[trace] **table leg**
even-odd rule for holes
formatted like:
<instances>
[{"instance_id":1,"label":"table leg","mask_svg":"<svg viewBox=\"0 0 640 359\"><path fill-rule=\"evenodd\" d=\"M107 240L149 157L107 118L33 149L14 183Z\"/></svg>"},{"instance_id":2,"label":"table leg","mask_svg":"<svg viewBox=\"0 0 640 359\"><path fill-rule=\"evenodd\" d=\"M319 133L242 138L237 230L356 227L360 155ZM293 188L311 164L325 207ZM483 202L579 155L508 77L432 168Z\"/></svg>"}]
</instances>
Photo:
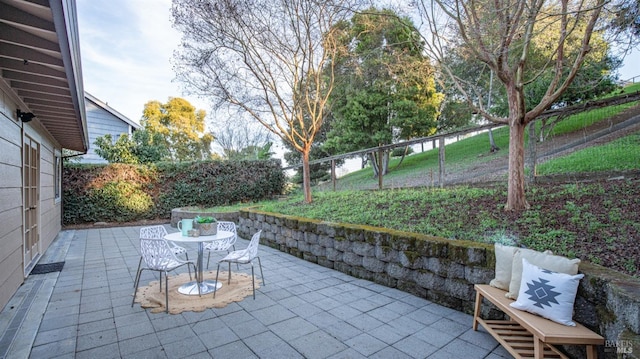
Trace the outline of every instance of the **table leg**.
<instances>
[{"instance_id":1,"label":"table leg","mask_svg":"<svg viewBox=\"0 0 640 359\"><path fill-rule=\"evenodd\" d=\"M214 280L204 280L203 274L204 270L203 271L204 242L198 242L198 255L196 264L197 268L197 276L196 281L192 281L183 285L178 288L178 292L182 294L189 295L202 295L212 293L217 289L218 289L222 286L221 282L217 282ZM198 292L198 286L201 289Z\"/></svg>"}]
</instances>

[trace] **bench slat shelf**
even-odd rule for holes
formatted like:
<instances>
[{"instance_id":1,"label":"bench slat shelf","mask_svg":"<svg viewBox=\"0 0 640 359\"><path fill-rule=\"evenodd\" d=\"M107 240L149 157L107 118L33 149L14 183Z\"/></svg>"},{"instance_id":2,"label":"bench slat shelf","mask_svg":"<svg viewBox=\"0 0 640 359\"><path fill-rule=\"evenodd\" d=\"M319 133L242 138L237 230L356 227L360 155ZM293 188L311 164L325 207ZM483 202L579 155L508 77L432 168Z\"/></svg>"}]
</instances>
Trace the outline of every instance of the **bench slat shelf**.
<instances>
[{"instance_id":1,"label":"bench slat shelf","mask_svg":"<svg viewBox=\"0 0 640 359\"><path fill-rule=\"evenodd\" d=\"M559 358L568 359L552 344L577 345L585 345L587 350L587 358L592 359L597 358L596 345L604 345L604 338L578 323L573 327L566 326L535 315L527 312L514 309L509 304L514 301L505 297L505 291L486 285L475 285L476 293L476 299L474 315L473 329L477 330L478 323L482 325L508 352L516 358ZM483 297L492 303L508 316L510 320L483 320L479 315Z\"/></svg>"}]
</instances>

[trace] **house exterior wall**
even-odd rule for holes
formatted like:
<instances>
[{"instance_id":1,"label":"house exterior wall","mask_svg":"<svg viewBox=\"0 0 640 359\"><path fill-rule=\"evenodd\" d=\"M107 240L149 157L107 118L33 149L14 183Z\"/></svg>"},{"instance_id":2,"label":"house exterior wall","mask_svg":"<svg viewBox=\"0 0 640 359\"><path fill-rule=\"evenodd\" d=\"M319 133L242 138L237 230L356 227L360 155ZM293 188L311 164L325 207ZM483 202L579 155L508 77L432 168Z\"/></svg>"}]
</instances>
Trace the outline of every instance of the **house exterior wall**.
<instances>
[{"instance_id":1,"label":"house exterior wall","mask_svg":"<svg viewBox=\"0 0 640 359\"><path fill-rule=\"evenodd\" d=\"M79 163L108 163L103 158L96 154L95 149L96 149L95 142L97 138L105 135L109 133L114 141L118 139L121 134L131 134L133 130L132 126L123 121L108 111L88 99L85 106L86 110L87 123L89 139L89 149L86 155L79 156Z\"/></svg>"},{"instance_id":2,"label":"house exterior wall","mask_svg":"<svg viewBox=\"0 0 640 359\"><path fill-rule=\"evenodd\" d=\"M62 205L60 197L56 198L54 181L55 173L56 155L60 156L60 147L35 120L25 124L17 121L15 111L17 106L4 90L0 89L0 199L0 250L0 310L4 307L19 286L23 283L25 276L24 243L23 234L24 230L22 186L22 163L23 133L40 144L39 169L39 198L38 223L40 243L38 253L43 253L53 241L61 229L61 217Z\"/></svg>"}]
</instances>

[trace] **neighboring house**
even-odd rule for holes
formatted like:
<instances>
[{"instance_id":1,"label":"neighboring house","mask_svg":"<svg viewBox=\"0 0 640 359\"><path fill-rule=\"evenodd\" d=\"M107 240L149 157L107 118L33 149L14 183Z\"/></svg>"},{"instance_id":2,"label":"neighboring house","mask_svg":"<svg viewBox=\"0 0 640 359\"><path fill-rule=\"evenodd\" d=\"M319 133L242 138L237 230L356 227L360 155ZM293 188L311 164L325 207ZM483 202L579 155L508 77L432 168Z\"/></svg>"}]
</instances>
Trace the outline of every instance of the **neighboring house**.
<instances>
[{"instance_id":1,"label":"neighboring house","mask_svg":"<svg viewBox=\"0 0 640 359\"><path fill-rule=\"evenodd\" d=\"M62 213L61 183L62 165L62 148L86 154L89 145L86 122L84 92L82 79L75 0L26 1L18 0L0 0L0 224L0 310L5 306L45 251L61 231Z\"/></svg>"},{"instance_id":2,"label":"neighboring house","mask_svg":"<svg viewBox=\"0 0 640 359\"><path fill-rule=\"evenodd\" d=\"M106 163L108 162L95 153L96 146L94 144L97 138L109 134L114 142L123 134L131 135L133 131L142 127L128 118L85 91L85 97L86 113L89 141L89 147L88 152L84 155L79 157L80 163Z\"/></svg>"}]
</instances>

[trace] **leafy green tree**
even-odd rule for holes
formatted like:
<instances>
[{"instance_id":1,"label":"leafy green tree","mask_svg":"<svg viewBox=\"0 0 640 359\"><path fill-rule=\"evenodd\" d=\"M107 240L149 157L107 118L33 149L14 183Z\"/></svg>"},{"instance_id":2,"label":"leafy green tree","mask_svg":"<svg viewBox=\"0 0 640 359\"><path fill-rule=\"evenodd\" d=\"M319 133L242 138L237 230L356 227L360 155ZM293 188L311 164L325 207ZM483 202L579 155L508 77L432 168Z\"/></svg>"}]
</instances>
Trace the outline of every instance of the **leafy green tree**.
<instances>
[{"instance_id":1,"label":"leafy green tree","mask_svg":"<svg viewBox=\"0 0 640 359\"><path fill-rule=\"evenodd\" d=\"M114 142L110 133L103 136L98 137L94 143L97 147L95 152L110 163L138 164L140 161L134 153L135 144L131 139L128 134L123 134Z\"/></svg>"},{"instance_id":2,"label":"leafy green tree","mask_svg":"<svg viewBox=\"0 0 640 359\"><path fill-rule=\"evenodd\" d=\"M145 129L133 131L131 137L135 145L133 152L138 159L139 163L153 163L168 160L170 151L166 146L164 139L161 134L155 133L155 134Z\"/></svg>"},{"instance_id":3,"label":"leafy green tree","mask_svg":"<svg viewBox=\"0 0 640 359\"><path fill-rule=\"evenodd\" d=\"M334 119L324 147L335 153L352 151L394 143L400 140L434 133L437 126L436 120L442 95L436 93L432 67L428 58L423 55L423 44L417 29L408 18L400 18L393 11L373 9L354 15L350 22L338 24L344 33L341 37L342 55L336 59L336 85L330 100ZM371 155L375 175L387 173L388 152L384 153L383 168L378 168L377 153Z\"/></svg>"},{"instance_id":4,"label":"leafy green tree","mask_svg":"<svg viewBox=\"0 0 640 359\"><path fill-rule=\"evenodd\" d=\"M197 110L187 100L176 97L170 97L168 101L164 104L154 100L146 103L144 109L141 123L151 136L159 135L163 138L165 145L169 150L169 158L174 161L183 161L204 160L211 157L211 144L214 138L212 134L205 132L205 120L206 114L204 110Z\"/></svg>"},{"instance_id":5,"label":"leafy green tree","mask_svg":"<svg viewBox=\"0 0 640 359\"><path fill-rule=\"evenodd\" d=\"M112 136L108 134L97 138L94 143L97 147L95 152L110 163L123 163L130 164L153 163L168 159L169 151L161 134L152 134L144 128L133 132L131 136L123 134L114 142Z\"/></svg>"}]
</instances>

